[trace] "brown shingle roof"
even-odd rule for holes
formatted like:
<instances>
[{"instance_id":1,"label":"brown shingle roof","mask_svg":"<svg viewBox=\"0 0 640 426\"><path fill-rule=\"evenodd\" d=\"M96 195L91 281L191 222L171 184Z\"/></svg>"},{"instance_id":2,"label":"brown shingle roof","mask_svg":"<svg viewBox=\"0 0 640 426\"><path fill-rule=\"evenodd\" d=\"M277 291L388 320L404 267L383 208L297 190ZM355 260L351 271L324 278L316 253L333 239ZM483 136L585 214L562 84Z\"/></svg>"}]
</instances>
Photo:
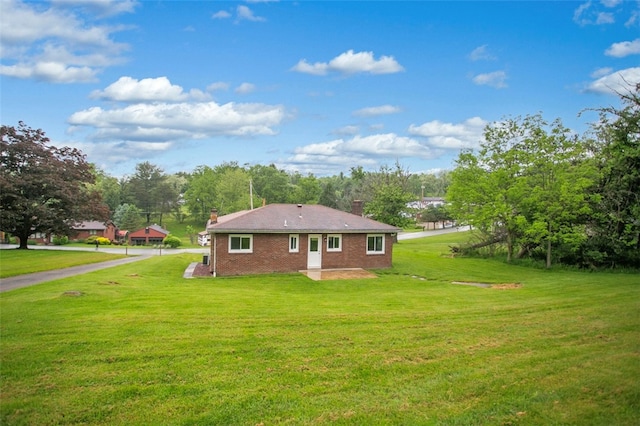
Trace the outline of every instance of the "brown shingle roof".
<instances>
[{"instance_id":1,"label":"brown shingle roof","mask_svg":"<svg viewBox=\"0 0 640 426\"><path fill-rule=\"evenodd\" d=\"M107 225L103 222L97 221L83 221L78 224L71 229L78 230L103 230L107 229Z\"/></svg>"},{"instance_id":2,"label":"brown shingle roof","mask_svg":"<svg viewBox=\"0 0 640 426\"><path fill-rule=\"evenodd\" d=\"M211 233L229 233L233 232L244 233L262 232L267 233L290 233L294 232L315 233L325 233L329 232L344 233L351 233L374 232L387 233L400 232L399 228L369 219L320 205L271 204L252 210L248 210L218 217L218 223L207 226L207 231Z\"/></svg>"}]
</instances>

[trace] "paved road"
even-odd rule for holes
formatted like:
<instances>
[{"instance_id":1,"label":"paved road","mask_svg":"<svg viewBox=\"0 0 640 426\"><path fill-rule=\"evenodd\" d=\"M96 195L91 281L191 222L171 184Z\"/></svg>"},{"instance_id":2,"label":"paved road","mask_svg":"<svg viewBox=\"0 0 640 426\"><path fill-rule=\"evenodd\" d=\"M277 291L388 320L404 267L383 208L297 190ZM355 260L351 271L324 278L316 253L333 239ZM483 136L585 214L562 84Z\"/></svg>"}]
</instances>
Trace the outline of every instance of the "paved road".
<instances>
[{"instance_id":1,"label":"paved road","mask_svg":"<svg viewBox=\"0 0 640 426\"><path fill-rule=\"evenodd\" d=\"M155 248L134 248L126 246L100 246L98 251L106 253L117 254L122 254L140 256L165 255L185 253L207 254L209 251L209 247L184 249L170 249L165 248L161 249ZM96 251L95 246L80 247L78 246L63 246L51 245L47 246L39 245L30 245L28 249L43 250L56 250L79 251ZM16 249L18 246L14 244L0 244L0 249Z\"/></svg>"},{"instance_id":2,"label":"paved road","mask_svg":"<svg viewBox=\"0 0 640 426\"><path fill-rule=\"evenodd\" d=\"M100 247L98 251L117 254L129 254L127 258L48 271L0 279L0 292L7 291L28 286L90 272L145 259L157 255L167 255L185 253L208 254L210 248L178 249L138 248L118 247ZM398 234L399 241L452 233L468 230L468 227L454 228L416 232ZM30 249L46 250L95 251L94 247L83 248L79 247L51 246L30 246ZM15 249L17 245L0 244L0 249Z\"/></svg>"},{"instance_id":3,"label":"paved road","mask_svg":"<svg viewBox=\"0 0 640 426\"><path fill-rule=\"evenodd\" d=\"M470 226L465 226L461 227L454 227L442 229L416 232L404 233L399 233L398 236L399 241L411 239L421 238L452 233L461 232L470 230Z\"/></svg>"},{"instance_id":4,"label":"paved road","mask_svg":"<svg viewBox=\"0 0 640 426\"><path fill-rule=\"evenodd\" d=\"M61 279L94 271L137 261L151 257L147 255L140 255L130 257L97 263L41 272L0 279L0 293L11 290L54 280Z\"/></svg>"}]
</instances>

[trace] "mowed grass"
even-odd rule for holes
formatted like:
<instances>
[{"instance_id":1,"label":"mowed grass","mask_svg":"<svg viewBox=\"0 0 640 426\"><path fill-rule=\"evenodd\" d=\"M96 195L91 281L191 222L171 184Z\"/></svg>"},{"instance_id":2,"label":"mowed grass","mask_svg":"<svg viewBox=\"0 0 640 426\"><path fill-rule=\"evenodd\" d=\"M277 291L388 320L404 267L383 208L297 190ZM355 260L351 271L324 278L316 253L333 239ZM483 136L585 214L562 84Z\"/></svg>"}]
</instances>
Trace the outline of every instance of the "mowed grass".
<instances>
[{"instance_id":1,"label":"mowed grass","mask_svg":"<svg viewBox=\"0 0 640 426\"><path fill-rule=\"evenodd\" d=\"M0 278L5 278L29 273L40 272L87 264L107 261L125 257L125 254L110 254L98 251L83 251L41 250L32 249L30 250L2 249L0 252Z\"/></svg>"},{"instance_id":2,"label":"mowed grass","mask_svg":"<svg viewBox=\"0 0 640 426\"><path fill-rule=\"evenodd\" d=\"M158 257L103 271L0 294L2 395L0 423L10 425L57 424L173 425L340 424L359 425L412 424L570 424L635 425L640 423L640 277L630 274L549 271L510 266L498 261L448 257L448 244L463 235L452 235L400 242L394 249L394 268L373 279L314 282L299 274L235 278L182 279L183 270L199 256L177 255ZM454 281L520 283L523 287L505 290L450 284Z\"/></svg>"}]
</instances>

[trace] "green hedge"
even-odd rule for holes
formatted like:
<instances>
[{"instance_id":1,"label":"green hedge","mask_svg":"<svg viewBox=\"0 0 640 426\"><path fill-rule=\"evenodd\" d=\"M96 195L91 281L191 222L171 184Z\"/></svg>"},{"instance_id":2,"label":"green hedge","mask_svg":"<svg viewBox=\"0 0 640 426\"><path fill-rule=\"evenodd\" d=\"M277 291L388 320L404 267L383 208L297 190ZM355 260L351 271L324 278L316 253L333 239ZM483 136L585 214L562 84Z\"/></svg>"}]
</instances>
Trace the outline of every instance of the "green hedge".
<instances>
[{"instance_id":1,"label":"green hedge","mask_svg":"<svg viewBox=\"0 0 640 426\"><path fill-rule=\"evenodd\" d=\"M182 243L181 239L179 237L169 234L164 238L163 243L166 246L168 246L172 248L176 248L180 246Z\"/></svg>"}]
</instances>

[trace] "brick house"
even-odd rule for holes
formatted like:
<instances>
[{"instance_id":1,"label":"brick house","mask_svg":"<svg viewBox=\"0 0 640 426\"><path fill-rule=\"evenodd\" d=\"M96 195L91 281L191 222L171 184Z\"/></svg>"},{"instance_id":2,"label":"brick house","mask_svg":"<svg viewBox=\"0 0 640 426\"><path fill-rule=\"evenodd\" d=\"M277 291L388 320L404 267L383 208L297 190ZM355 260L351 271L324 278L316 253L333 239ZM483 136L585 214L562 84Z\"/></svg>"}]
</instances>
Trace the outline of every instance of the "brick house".
<instances>
[{"instance_id":1,"label":"brick house","mask_svg":"<svg viewBox=\"0 0 640 426\"><path fill-rule=\"evenodd\" d=\"M399 229L361 216L362 204L354 204L354 211L359 214L345 212L319 205L271 204L252 210L243 211L219 217L213 209L206 231L211 235L209 270L213 276L247 275L251 274L292 272L311 269L330 269L353 268L378 269L391 267L394 238Z\"/></svg>"},{"instance_id":2,"label":"brick house","mask_svg":"<svg viewBox=\"0 0 640 426\"><path fill-rule=\"evenodd\" d=\"M165 237L169 235L169 231L164 229L159 226L154 224L138 230L134 232L129 232L129 243L132 245L147 245L162 244Z\"/></svg>"},{"instance_id":3,"label":"brick house","mask_svg":"<svg viewBox=\"0 0 640 426\"><path fill-rule=\"evenodd\" d=\"M109 221L105 222L95 221L83 221L72 228L73 232L71 238L75 240L85 240L90 237L93 236L108 238L112 242L117 239L117 228L113 222Z\"/></svg>"}]
</instances>

